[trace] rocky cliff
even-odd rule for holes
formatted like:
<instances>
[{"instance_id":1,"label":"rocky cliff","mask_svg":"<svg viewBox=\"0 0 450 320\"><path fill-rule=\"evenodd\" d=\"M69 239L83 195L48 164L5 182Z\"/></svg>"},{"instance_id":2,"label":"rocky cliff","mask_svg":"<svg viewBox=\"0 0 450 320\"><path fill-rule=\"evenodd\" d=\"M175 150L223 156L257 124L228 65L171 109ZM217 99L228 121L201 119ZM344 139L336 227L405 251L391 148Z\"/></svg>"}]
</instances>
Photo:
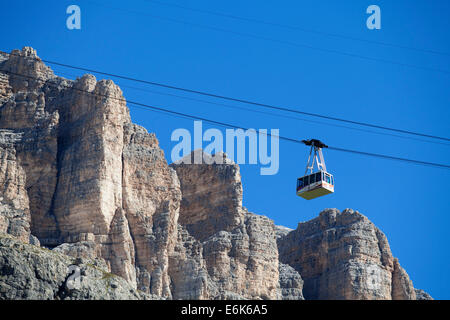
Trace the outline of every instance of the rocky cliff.
<instances>
[{"instance_id":1,"label":"rocky cliff","mask_svg":"<svg viewBox=\"0 0 450 320\"><path fill-rule=\"evenodd\" d=\"M391 253L385 236L362 215L351 210L324 210L317 219L300 224L296 231L276 226L270 218L252 213L242 206L243 190L238 166L221 154L224 160L217 164L209 158L202 164L184 164L182 160L169 166L155 136L131 122L126 102L119 87L109 80L97 80L90 74L72 81L58 77L41 61L32 48L26 47L7 54L0 54L0 188L0 299L292 299L406 299L427 298L426 293L415 291L408 276ZM67 289L70 265L81 269L83 287L77 289ZM198 149L190 157L211 157Z\"/></svg>"},{"instance_id":2,"label":"rocky cliff","mask_svg":"<svg viewBox=\"0 0 450 320\"><path fill-rule=\"evenodd\" d=\"M304 280L304 294L306 299L390 299L415 300L416 296L413 285L407 274L392 255L385 235L378 229L364 216L350 209L340 212L335 209L329 209L321 212L319 217L307 222L299 224L297 229L279 238L278 242L280 261L290 265L300 273Z\"/></svg>"}]
</instances>

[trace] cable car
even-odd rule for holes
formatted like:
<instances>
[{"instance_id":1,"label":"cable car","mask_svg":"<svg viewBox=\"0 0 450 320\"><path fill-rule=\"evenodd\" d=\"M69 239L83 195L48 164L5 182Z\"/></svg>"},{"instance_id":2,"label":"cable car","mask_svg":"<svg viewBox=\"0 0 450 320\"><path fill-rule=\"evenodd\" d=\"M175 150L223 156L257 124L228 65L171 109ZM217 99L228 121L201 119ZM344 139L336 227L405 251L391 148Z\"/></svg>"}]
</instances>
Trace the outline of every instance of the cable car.
<instances>
[{"instance_id":1,"label":"cable car","mask_svg":"<svg viewBox=\"0 0 450 320\"><path fill-rule=\"evenodd\" d=\"M310 200L325 195L329 194L334 192L334 176L327 172L324 159L322 152L322 148L326 148L329 147L319 140L313 139L301 141L306 145L312 146L311 147L307 165L304 176L297 179L297 195L305 199ZM318 171L314 173L314 165L317 164ZM310 171L308 175L308 170Z\"/></svg>"}]
</instances>

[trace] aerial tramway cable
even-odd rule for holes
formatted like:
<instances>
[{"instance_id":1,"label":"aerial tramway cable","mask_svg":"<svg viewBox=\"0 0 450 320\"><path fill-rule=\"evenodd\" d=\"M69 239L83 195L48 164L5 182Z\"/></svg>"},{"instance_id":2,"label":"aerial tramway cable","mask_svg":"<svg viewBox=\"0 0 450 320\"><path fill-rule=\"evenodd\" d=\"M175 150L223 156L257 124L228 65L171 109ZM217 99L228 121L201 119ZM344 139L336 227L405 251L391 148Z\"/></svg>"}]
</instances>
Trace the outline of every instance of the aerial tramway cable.
<instances>
[{"instance_id":1,"label":"aerial tramway cable","mask_svg":"<svg viewBox=\"0 0 450 320\"><path fill-rule=\"evenodd\" d=\"M206 118L160 107L123 99L109 95L105 95L76 88L60 83L51 83L50 80L26 75L20 74L5 70L0 70L0 72L31 79L42 81L47 85L53 85L61 87L66 87L67 89L74 90L88 94L100 96L107 98L109 98L136 106L142 107L148 110L156 111L166 113L175 116L197 120L201 120L206 122L224 127L229 127L239 129L248 130L248 128ZM329 146L328 149L342 152L351 153L367 156L392 160L401 161L414 164L430 166L439 168L450 169L450 165L404 158L393 156L367 152ZM299 144L308 145L305 141L287 137L273 135L269 133L261 132L258 130L254 130L258 133L264 134L268 136L273 136L285 141Z\"/></svg>"},{"instance_id":2,"label":"aerial tramway cable","mask_svg":"<svg viewBox=\"0 0 450 320\"><path fill-rule=\"evenodd\" d=\"M350 120L345 119L321 114L302 111L290 108L283 107L237 98L230 97L212 93L176 86L161 83L157 82L139 79L121 75L100 71L89 68L80 67L43 59L39 59L40 60L47 63L69 68L103 75L136 82L147 84L190 93L241 103L267 108L275 110L293 113L330 120L356 125L405 134L440 140L450 142L450 138L400 129L373 124L365 122ZM22 56L1 51L0 53L21 57ZM37 60L38 58L33 58Z\"/></svg>"}]
</instances>

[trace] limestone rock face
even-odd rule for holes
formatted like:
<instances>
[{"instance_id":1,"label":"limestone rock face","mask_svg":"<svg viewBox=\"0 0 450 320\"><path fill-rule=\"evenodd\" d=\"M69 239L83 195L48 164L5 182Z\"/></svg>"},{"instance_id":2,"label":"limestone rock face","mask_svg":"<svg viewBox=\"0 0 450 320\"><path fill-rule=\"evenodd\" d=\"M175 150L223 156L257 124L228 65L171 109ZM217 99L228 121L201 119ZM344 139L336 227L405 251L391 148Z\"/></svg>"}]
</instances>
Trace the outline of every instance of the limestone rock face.
<instances>
[{"instance_id":1,"label":"limestone rock face","mask_svg":"<svg viewBox=\"0 0 450 320\"><path fill-rule=\"evenodd\" d=\"M73 87L80 90L68 88L61 93L63 99L70 102L59 110L60 117L58 141L58 179L54 199L53 211L59 226L63 242L72 242L71 237L76 237L79 233L92 234L99 236L108 234L110 226L117 209L122 207L122 170L123 126L125 122L129 122L129 114L124 101L121 90L110 81L98 81L92 76L84 76L73 83ZM104 241L99 237L98 241Z\"/></svg>"},{"instance_id":2,"label":"limestone rock face","mask_svg":"<svg viewBox=\"0 0 450 320\"><path fill-rule=\"evenodd\" d=\"M176 174L168 165L154 135L148 134L146 130L131 123L128 109L120 88L109 80L97 81L93 75L86 75L73 81L57 77L39 58L33 49L27 47L0 58L0 109L0 156L1 162L0 177L8 188L2 191L1 200L0 231L10 233L28 241L30 233L37 237L42 245L51 248L58 246L58 250L75 257L89 257L104 261L108 270L124 278L135 287L166 297L171 297L170 280L167 273L169 252L173 251L176 242L178 211L181 195Z\"/></svg>"},{"instance_id":3,"label":"limestone rock face","mask_svg":"<svg viewBox=\"0 0 450 320\"><path fill-rule=\"evenodd\" d=\"M279 299L279 282L278 259L275 231L273 221L265 217L249 213L242 205L242 186L239 167L222 155L225 159L218 164L186 164L181 161L171 165L176 171L179 178L183 197L181 204L179 221L198 242L197 246L202 246L203 258L200 264L207 269L208 292L199 298L232 299L240 298L259 299ZM187 157L193 158L203 151L197 150ZM205 159L208 155L201 154Z\"/></svg>"},{"instance_id":4,"label":"limestone rock face","mask_svg":"<svg viewBox=\"0 0 450 320\"><path fill-rule=\"evenodd\" d=\"M211 279L218 287L218 293L213 293L215 297L226 298L228 292L236 293L245 298L254 299L278 299L279 278L278 265L278 254L272 221L266 217L247 213L243 224L230 231L221 231L204 241L203 246L207 269Z\"/></svg>"},{"instance_id":5,"label":"limestone rock face","mask_svg":"<svg viewBox=\"0 0 450 320\"><path fill-rule=\"evenodd\" d=\"M170 282L168 274L169 255L174 249L177 239L177 228L178 214L181 198L178 179L174 170L169 168L155 136L148 134L144 128L134 125L126 126L125 135L125 146L123 152L123 209L129 222L130 230L136 250L136 264L139 287L143 291L166 297L171 297Z\"/></svg>"},{"instance_id":6,"label":"limestone rock face","mask_svg":"<svg viewBox=\"0 0 450 320\"><path fill-rule=\"evenodd\" d=\"M108 241L102 245L102 253L94 255L97 259L102 258L109 262L110 266L109 270L113 273L122 277L130 282L135 287L137 287L137 282L135 264L135 256L136 256L134 244L130 231L130 227L126 218L124 211L120 208L118 208L111 224L108 237Z\"/></svg>"},{"instance_id":7,"label":"limestone rock face","mask_svg":"<svg viewBox=\"0 0 450 320\"><path fill-rule=\"evenodd\" d=\"M434 300L428 293L423 290L419 289L415 289L416 296L417 300Z\"/></svg>"},{"instance_id":8,"label":"limestone rock face","mask_svg":"<svg viewBox=\"0 0 450 320\"><path fill-rule=\"evenodd\" d=\"M299 224L297 229L280 238L278 242L280 261L294 267L301 275L304 281L304 289L303 293L306 299L416 299L415 292L409 277L392 256L387 240L383 233L372 224L366 217L355 211L348 209L341 212L335 209L328 209L321 212L319 217L307 222Z\"/></svg>"},{"instance_id":9,"label":"limestone rock face","mask_svg":"<svg viewBox=\"0 0 450 320\"><path fill-rule=\"evenodd\" d=\"M93 261L96 261L96 264L101 265L104 270L110 271L109 267L106 262L106 261L98 257L100 256L99 247L94 241L85 240L73 243L64 243L52 249L52 251L69 256Z\"/></svg>"},{"instance_id":10,"label":"limestone rock face","mask_svg":"<svg viewBox=\"0 0 450 320\"><path fill-rule=\"evenodd\" d=\"M178 229L179 233L178 242L173 253L169 256L169 273L172 283L173 298L178 299L293 299L301 298L301 279L297 272L291 268L295 273L286 273L282 279L278 277L278 259L272 221L265 217L247 213L244 223L231 231L221 231L202 242L191 236L183 226L179 225ZM287 290L282 292L280 288L281 282ZM287 278L292 275L291 283ZM292 287L293 293L289 292Z\"/></svg>"},{"instance_id":11,"label":"limestone rock face","mask_svg":"<svg viewBox=\"0 0 450 320\"><path fill-rule=\"evenodd\" d=\"M0 300L9 299L60 300L126 300L151 299L156 298L137 291L124 279L109 273L96 266L94 261L77 259L39 247L24 243L13 238L0 234L0 281ZM79 286L69 289L67 283L71 274L69 266L79 267Z\"/></svg>"},{"instance_id":12,"label":"limestone rock face","mask_svg":"<svg viewBox=\"0 0 450 320\"><path fill-rule=\"evenodd\" d=\"M173 294L173 299L205 299L209 298L212 284L206 268L206 262L203 256L203 247L201 243L189 234L183 226L178 225L178 236L176 245L173 251L169 257L169 274L171 281L171 290Z\"/></svg>"},{"instance_id":13,"label":"limestone rock face","mask_svg":"<svg viewBox=\"0 0 450 320\"><path fill-rule=\"evenodd\" d=\"M25 242L29 242L30 232L30 218L29 201L26 186L25 171L18 161L15 150L11 145L20 137L2 129L0 132L0 184L1 188L0 199L0 233L5 233L10 234L20 239Z\"/></svg>"},{"instance_id":14,"label":"limestone rock face","mask_svg":"<svg viewBox=\"0 0 450 320\"><path fill-rule=\"evenodd\" d=\"M10 55L1 55L0 60L1 70L8 73L2 72L0 83L0 92L2 93L0 102L6 103L0 110L0 128L30 128L35 126L36 120L45 116L44 106L45 102L42 95L38 92L45 82L55 78L53 72L38 58L35 50L29 47L25 47L21 50L13 50Z\"/></svg>"},{"instance_id":15,"label":"limestone rock face","mask_svg":"<svg viewBox=\"0 0 450 320\"><path fill-rule=\"evenodd\" d=\"M279 262L279 271L280 293L280 298L283 300L304 300L303 293L303 281L299 273L295 269L288 265Z\"/></svg>"},{"instance_id":16,"label":"limestone rock face","mask_svg":"<svg viewBox=\"0 0 450 320\"><path fill-rule=\"evenodd\" d=\"M275 225L275 232L277 239L281 238L285 236L289 233L293 231L293 229L289 228L283 226Z\"/></svg>"},{"instance_id":17,"label":"limestone rock face","mask_svg":"<svg viewBox=\"0 0 450 320\"><path fill-rule=\"evenodd\" d=\"M392 285L391 298L394 300L415 300L417 299L415 290L413 286L412 282L406 272L400 265L397 258L394 258L394 270L392 276Z\"/></svg>"},{"instance_id":18,"label":"limestone rock face","mask_svg":"<svg viewBox=\"0 0 450 320\"><path fill-rule=\"evenodd\" d=\"M211 156L204 154L202 150L196 150L185 158L171 165L175 169L180 180L181 191L183 195L180 209L182 213L179 218L179 223L185 226L189 233L200 240L204 240L219 231L230 231L243 223L245 213L242 207L242 199L243 193L239 166L227 159L225 154L217 155L223 157L219 164L206 164L211 162ZM204 164L194 164L195 158L200 158Z\"/></svg>"},{"instance_id":19,"label":"limestone rock face","mask_svg":"<svg viewBox=\"0 0 450 320\"><path fill-rule=\"evenodd\" d=\"M44 119L38 120L37 125L31 128L15 129L22 134L22 138L20 142L16 144L17 157L26 174L26 189L28 194L30 211L32 212L31 221L31 229L32 233L44 242L52 244L52 239L58 239L60 236L60 230L58 230L56 218L54 214L53 206L55 198L53 197L57 184L58 167L57 166L57 127L59 120L59 113L56 111L51 114L47 114Z\"/></svg>"},{"instance_id":20,"label":"limestone rock face","mask_svg":"<svg viewBox=\"0 0 450 320\"><path fill-rule=\"evenodd\" d=\"M391 253L386 237L367 218L351 210L326 210L316 219L303 223L295 230L275 225L269 218L251 213L242 205L243 191L239 167L222 153L210 157L198 149L187 157L169 166L154 134L132 123L122 90L110 80L98 80L90 74L72 81L57 76L41 61L33 48L25 47L8 55L0 53L0 299L141 299L156 298L179 299L402 299L428 298L427 294L414 289L408 276ZM68 290L66 286L68 265L78 265L83 280L80 290Z\"/></svg>"}]
</instances>

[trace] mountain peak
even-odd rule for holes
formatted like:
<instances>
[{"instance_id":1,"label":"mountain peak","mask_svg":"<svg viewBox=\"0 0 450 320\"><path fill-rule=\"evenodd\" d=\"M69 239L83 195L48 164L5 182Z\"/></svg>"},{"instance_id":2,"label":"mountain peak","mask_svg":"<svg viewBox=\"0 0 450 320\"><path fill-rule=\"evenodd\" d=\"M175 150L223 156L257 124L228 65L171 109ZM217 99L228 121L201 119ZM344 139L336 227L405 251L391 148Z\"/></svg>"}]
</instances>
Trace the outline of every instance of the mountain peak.
<instances>
[{"instance_id":1,"label":"mountain peak","mask_svg":"<svg viewBox=\"0 0 450 320\"><path fill-rule=\"evenodd\" d=\"M0 268L0 299L106 298L222 299L395 299L416 299L417 295L407 274L392 255L386 236L358 211L330 209L323 210L317 218L299 224L296 230L277 226L267 217L249 212L242 204L243 190L239 166L222 153L208 155L199 149L169 166L155 135L132 123L121 89L110 80L98 80L92 75L86 75L72 82L55 76L53 71L43 63L32 48L26 47L0 59L0 184L4 186L0 192L0 235L14 240L0 241L0 261L8 267ZM60 295L69 276L67 269L71 260L87 273L83 276L89 285L80 296ZM97 286L90 276L99 274L97 269L102 269L105 277L117 280L112 288L117 294L92 294ZM53 279L48 275L30 274L27 270L41 270L46 266L55 273ZM28 287L24 277L34 286ZM11 268L19 270L11 275Z\"/></svg>"}]
</instances>

